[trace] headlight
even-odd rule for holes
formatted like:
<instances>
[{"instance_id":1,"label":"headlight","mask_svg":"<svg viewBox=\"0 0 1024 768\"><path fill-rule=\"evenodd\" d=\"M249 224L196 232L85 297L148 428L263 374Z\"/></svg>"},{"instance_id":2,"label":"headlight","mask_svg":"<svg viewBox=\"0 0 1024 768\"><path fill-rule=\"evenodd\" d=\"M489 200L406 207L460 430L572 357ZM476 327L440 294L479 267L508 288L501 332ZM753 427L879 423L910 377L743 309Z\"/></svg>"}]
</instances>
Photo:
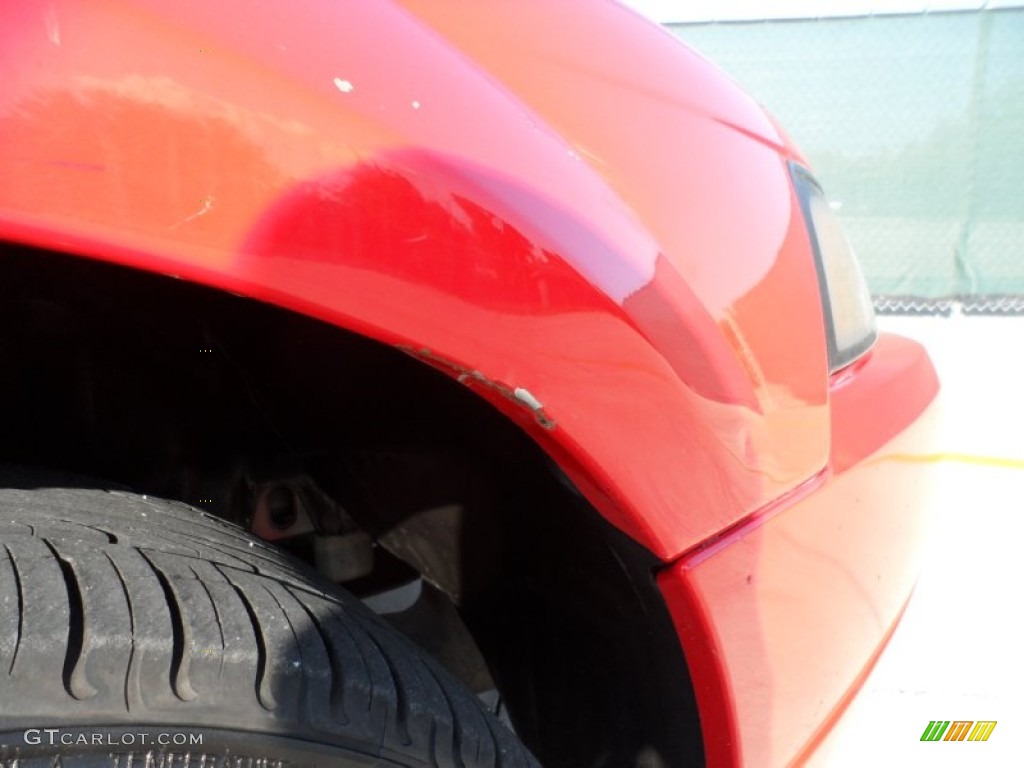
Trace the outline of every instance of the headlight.
<instances>
[{"instance_id":1,"label":"headlight","mask_svg":"<svg viewBox=\"0 0 1024 768\"><path fill-rule=\"evenodd\" d=\"M847 239L821 188L807 170L791 163L791 173L812 243L819 277L828 345L829 371L833 373L855 361L871 347L877 336L872 301L863 275L852 248Z\"/></svg>"}]
</instances>

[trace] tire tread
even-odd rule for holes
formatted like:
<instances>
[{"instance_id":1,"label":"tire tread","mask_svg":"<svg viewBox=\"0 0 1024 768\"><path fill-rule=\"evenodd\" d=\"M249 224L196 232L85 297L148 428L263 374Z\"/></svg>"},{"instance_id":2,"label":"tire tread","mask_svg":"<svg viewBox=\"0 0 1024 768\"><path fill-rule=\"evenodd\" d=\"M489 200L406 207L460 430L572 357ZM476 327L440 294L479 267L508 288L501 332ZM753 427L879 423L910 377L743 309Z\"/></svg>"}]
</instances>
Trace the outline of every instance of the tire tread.
<instances>
[{"instance_id":1,"label":"tire tread","mask_svg":"<svg viewBox=\"0 0 1024 768\"><path fill-rule=\"evenodd\" d=\"M409 765L467 768L509 768L538 765L506 728L434 661L350 596L295 560L224 521L180 503L93 488L52 488L0 489L0 721L7 727L57 720L67 725L120 722L197 724L283 734L365 751Z\"/></svg>"}]
</instances>

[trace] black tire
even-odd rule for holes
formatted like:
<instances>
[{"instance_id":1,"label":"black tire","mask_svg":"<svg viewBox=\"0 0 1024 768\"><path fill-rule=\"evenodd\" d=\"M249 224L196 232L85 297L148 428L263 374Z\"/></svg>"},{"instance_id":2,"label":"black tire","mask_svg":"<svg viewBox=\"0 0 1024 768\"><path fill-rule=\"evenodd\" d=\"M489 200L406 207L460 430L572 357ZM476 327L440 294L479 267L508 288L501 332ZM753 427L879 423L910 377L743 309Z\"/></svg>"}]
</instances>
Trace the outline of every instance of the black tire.
<instances>
[{"instance_id":1,"label":"black tire","mask_svg":"<svg viewBox=\"0 0 1024 768\"><path fill-rule=\"evenodd\" d=\"M20 766L178 766L375 765L521 768L538 765L516 738L435 662L342 590L320 579L313 571L235 526L186 505L120 491L42 487L20 481L21 489L0 489L0 764ZM202 745L179 742L201 733Z\"/></svg>"}]
</instances>

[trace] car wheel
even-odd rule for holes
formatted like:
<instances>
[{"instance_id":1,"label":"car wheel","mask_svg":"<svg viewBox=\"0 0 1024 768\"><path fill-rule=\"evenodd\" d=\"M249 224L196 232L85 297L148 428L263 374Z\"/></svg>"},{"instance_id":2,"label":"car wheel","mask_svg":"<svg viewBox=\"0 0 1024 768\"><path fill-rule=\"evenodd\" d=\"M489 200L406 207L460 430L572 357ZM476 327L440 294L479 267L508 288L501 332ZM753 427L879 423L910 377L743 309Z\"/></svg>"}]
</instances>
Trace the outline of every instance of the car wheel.
<instances>
[{"instance_id":1,"label":"car wheel","mask_svg":"<svg viewBox=\"0 0 1024 768\"><path fill-rule=\"evenodd\" d=\"M355 599L288 556L219 518L185 505L121 491L49 487L30 481L0 491L0 764L20 766L312 766L534 766L538 764L508 730L442 668Z\"/></svg>"}]
</instances>

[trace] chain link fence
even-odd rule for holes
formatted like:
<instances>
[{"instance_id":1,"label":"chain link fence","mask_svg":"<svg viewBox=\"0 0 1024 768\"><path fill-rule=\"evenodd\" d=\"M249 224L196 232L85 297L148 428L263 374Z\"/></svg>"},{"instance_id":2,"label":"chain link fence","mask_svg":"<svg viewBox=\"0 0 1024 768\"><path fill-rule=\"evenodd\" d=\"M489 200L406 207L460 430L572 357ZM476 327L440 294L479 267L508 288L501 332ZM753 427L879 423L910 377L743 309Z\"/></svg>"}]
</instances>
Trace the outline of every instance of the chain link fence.
<instances>
[{"instance_id":1,"label":"chain link fence","mask_svg":"<svg viewBox=\"0 0 1024 768\"><path fill-rule=\"evenodd\" d=\"M671 31L721 67L778 117L808 158L833 201L863 266L880 312L1024 313L1024 8L967 12L669 25Z\"/></svg>"}]
</instances>

